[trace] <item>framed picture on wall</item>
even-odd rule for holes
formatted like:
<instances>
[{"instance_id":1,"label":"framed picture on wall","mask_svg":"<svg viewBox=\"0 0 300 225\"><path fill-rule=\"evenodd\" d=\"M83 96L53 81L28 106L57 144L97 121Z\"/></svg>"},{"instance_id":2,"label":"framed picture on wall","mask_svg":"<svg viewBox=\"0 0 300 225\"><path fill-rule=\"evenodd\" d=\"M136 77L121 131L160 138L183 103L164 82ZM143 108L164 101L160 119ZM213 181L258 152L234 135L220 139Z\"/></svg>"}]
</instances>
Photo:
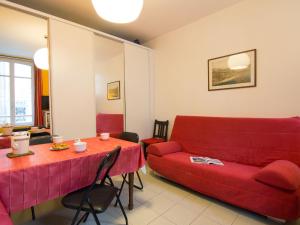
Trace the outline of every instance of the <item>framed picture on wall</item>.
<instances>
[{"instance_id":1,"label":"framed picture on wall","mask_svg":"<svg viewBox=\"0 0 300 225\"><path fill-rule=\"evenodd\" d=\"M113 81L115 82L111 82L107 84L107 99L110 100L115 100L120 99L120 81Z\"/></svg>"},{"instance_id":2,"label":"framed picture on wall","mask_svg":"<svg viewBox=\"0 0 300 225\"><path fill-rule=\"evenodd\" d=\"M211 59L208 60L208 91L230 89L237 88L256 87L256 49L252 49L254 50L250 50L236 53Z\"/></svg>"}]
</instances>

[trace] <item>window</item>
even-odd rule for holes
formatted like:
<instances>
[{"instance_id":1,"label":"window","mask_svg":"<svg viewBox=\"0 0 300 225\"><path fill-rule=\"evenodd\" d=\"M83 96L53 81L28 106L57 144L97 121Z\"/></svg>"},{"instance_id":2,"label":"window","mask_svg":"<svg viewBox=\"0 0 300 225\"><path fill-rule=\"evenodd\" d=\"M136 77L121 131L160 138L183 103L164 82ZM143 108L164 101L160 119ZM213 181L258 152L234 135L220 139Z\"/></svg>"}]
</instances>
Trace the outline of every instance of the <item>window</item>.
<instances>
[{"instance_id":1,"label":"window","mask_svg":"<svg viewBox=\"0 0 300 225\"><path fill-rule=\"evenodd\" d=\"M34 73L33 62L19 59L0 57L0 124L9 123L16 125L33 125L34 119L34 84L33 73Z\"/></svg>"}]
</instances>

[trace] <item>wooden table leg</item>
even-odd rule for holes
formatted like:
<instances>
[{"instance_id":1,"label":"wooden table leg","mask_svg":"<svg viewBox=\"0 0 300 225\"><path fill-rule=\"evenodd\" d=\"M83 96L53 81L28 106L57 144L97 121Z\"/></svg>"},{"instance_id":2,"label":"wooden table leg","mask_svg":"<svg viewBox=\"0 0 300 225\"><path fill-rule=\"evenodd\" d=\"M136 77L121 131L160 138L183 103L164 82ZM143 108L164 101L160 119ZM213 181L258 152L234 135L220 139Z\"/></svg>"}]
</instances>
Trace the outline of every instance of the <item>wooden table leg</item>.
<instances>
[{"instance_id":1,"label":"wooden table leg","mask_svg":"<svg viewBox=\"0 0 300 225\"><path fill-rule=\"evenodd\" d=\"M133 205L133 196L134 180L134 173L129 173L129 186L128 184L129 190L129 200L128 209L131 210L132 210L134 206Z\"/></svg>"}]
</instances>

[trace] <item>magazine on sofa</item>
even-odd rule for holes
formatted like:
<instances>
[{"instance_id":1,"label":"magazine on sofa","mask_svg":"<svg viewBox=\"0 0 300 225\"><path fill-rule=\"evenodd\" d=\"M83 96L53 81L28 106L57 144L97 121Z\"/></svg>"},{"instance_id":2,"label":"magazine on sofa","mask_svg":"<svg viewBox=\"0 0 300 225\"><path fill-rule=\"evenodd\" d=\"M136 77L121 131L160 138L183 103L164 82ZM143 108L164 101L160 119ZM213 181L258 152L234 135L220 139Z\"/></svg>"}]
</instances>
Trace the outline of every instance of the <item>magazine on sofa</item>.
<instances>
[{"instance_id":1,"label":"magazine on sofa","mask_svg":"<svg viewBox=\"0 0 300 225\"><path fill-rule=\"evenodd\" d=\"M217 159L213 159L208 157L191 156L190 159L192 163L206 164L221 165L223 166L224 165L221 161Z\"/></svg>"}]
</instances>

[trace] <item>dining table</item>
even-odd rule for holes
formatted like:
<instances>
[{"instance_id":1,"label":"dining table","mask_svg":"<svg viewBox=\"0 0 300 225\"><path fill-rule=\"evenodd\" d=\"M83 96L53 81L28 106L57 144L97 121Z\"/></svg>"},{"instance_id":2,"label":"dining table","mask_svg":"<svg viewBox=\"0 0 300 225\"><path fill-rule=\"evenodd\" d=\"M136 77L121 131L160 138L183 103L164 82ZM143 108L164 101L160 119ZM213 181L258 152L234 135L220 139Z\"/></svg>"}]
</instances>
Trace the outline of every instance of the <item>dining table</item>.
<instances>
[{"instance_id":1,"label":"dining table","mask_svg":"<svg viewBox=\"0 0 300 225\"><path fill-rule=\"evenodd\" d=\"M129 174L129 201L128 208L133 210L133 194L134 172L145 165L144 155L139 144L114 138L109 138L109 140L101 140L99 137L85 138L81 140L87 143L87 149L83 152L77 153L73 145L74 141L66 141L65 143L69 145L69 149L58 151L50 150L52 144L45 144L30 146L29 149L35 154L14 158L8 158L6 154L11 152L12 148L0 149L0 200L9 213L26 209L36 205L65 195L71 192L87 186L93 181L100 162L103 157L117 146L121 146L121 152L115 164L110 172L110 176L125 174Z\"/></svg>"}]
</instances>

